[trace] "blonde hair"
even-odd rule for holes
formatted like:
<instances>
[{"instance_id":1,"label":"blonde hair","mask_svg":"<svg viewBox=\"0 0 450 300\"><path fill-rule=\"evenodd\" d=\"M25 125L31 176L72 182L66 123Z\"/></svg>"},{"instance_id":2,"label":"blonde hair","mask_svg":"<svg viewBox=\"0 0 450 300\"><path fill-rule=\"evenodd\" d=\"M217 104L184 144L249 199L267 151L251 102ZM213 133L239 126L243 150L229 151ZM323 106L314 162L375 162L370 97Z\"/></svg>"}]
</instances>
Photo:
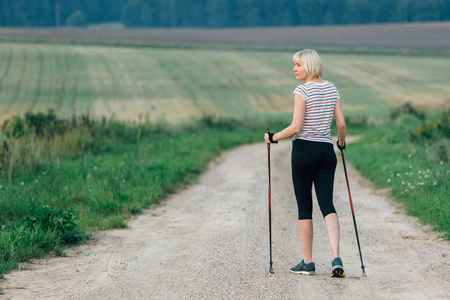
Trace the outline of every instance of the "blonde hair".
<instances>
[{"instance_id":1,"label":"blonde hair","mask_svg":"<svg viewBox=\"0 0 450 300\"><path fill-rule=\"evenodd\" d=\"M293 59L294 63L298 63L302 65L306 73L307 79L322 79L322 65L321 60L318 54L315 50L307 49L295 53Z\"/></svg>"}]
</instances>

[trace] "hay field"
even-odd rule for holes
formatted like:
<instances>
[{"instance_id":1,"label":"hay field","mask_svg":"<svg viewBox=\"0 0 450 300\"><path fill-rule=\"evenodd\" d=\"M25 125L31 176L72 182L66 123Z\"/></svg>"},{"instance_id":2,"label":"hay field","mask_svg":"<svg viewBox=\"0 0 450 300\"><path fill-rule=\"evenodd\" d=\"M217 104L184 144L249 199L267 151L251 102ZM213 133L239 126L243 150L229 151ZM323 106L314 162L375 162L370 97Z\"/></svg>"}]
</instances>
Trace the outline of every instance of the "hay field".
<instances>
[{"instance_id":1,"label":"hay field","mask_svg":"<svg viewBox=\"0 0 450 300\"><path fill-rule=\"evenodd\" d=\"M240 118L276 116L290 116L293 104L291 94L297 83L293 75L292 52L246 51L194 49L186 49L48 45L49 44L0 43L0 120L12 114L21 114L27 111L42 111L52 108L60 115L68 117L72 114L88 112L98 117L103 116L132 121L147 119L153 122L179 123L207 115L214 115ZM450 75L450 59L442 57L336 54L324 53L322 57L324 65L324 78L334 82L340 90L345 111L354 115L379 116L387 113L391 108L410 101L425 110L448 109L450 101L450 88L448 84Z\"/></svg>"}]
</instances>

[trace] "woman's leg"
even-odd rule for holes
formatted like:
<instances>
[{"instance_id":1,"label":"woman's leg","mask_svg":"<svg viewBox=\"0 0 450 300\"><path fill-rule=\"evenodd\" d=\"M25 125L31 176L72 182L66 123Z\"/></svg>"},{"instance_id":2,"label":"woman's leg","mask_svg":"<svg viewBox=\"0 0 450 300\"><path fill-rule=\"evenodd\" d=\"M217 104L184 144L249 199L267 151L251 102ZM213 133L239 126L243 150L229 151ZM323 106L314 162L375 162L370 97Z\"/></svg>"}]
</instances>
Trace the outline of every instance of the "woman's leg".
<instances>
[{"instance_id":1,"label":"woman's leg","mask_svg":"<svg viewBox=\"0 0 450 300\"><path fill-rule=\"evenodd\" d=\"M312 219L305 219L303 220L299 220L300 237L304 261L305 263L309 263L312 262L312 256L313 234L313 224Z\"/></svg>"},{"instance_id":2,"label":"woman's leg","mask_svg":"<svg viewBox=\"0 0 450 300\"><path fill-rule=\"evenodd\" d=\"M305 263L309 263L312 262L313 227L312 219L312 211L313 207L312 202L312 184L314 176L314 162L318 160L318 158L313 156L317 151L310 150L314 143L301 140L296 140L293 146L291 162L292 168L292 177L298 210L298 220L302 250Z\"/></svg>"},{"instance_id":3,"label":"woman's leg","mask_svg":"<svg viewBox=\"0 0 450 300\"><path fill-rule=\"evenodd\" d=\"M329 242L331 247L332 255L332 259L339 257L340 232L339 222L338 217L336 213L331 213L326 216L325 217L325 222L327 230Z\"/></svg>"},{"instance_id":4,"label":"woman's leg","mask_svg":"<svg viewBox=\"0 0 450 300\"><path fill-rule=\"evenodd\" d=\"M334 152L332 145L324 144L323 150L324 155L320 165L315 174L314 183L316 193L321 211L325 220L329 241L331 248L333 259L339 256L340 229L339 222L333 202L333 195L334 175L337 162L336 155Z\"/></svg>"}]
</instances>

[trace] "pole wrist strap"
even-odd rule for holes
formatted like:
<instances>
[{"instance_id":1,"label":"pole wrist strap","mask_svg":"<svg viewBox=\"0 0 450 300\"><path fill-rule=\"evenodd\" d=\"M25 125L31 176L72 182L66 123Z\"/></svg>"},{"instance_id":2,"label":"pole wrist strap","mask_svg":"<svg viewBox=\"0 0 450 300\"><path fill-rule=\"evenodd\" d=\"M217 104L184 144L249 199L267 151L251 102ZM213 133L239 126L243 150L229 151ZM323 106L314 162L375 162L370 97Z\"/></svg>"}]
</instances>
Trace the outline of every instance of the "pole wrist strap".
<instances>
[{"instance_id":1,"label":"pole wrist strap","mask_svg":"<svg viewBox=\"0 0 450 300\"><path fill-rule=\"evenodd\" d=\"M273 141L273 137L274 133L270 133L269 131L268 136L269 134L269 140L272 144L273 143L277 144L279 142L277 141Z\"/></svg>"}]
</instances>

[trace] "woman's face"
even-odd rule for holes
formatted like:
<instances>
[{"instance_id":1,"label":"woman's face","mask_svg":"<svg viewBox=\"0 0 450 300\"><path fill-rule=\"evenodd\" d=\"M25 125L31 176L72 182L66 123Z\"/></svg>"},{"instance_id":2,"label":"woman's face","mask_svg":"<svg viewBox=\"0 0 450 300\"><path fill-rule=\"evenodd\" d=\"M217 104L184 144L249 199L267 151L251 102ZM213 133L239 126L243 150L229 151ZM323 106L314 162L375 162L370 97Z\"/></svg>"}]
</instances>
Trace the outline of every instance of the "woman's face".
<instances>
[{"instance_id":1,"label":"woman's face","mask_svg":"<svg viewBox=\"0 0 450 300\"><path fill-rule=\"evenodd\" d=\"M301 61L296 61L293 70L295 74L297 80L299 80L306 81L307 75L306 77L306 72L302 65Z\"/></svg>"}]
</instances>

